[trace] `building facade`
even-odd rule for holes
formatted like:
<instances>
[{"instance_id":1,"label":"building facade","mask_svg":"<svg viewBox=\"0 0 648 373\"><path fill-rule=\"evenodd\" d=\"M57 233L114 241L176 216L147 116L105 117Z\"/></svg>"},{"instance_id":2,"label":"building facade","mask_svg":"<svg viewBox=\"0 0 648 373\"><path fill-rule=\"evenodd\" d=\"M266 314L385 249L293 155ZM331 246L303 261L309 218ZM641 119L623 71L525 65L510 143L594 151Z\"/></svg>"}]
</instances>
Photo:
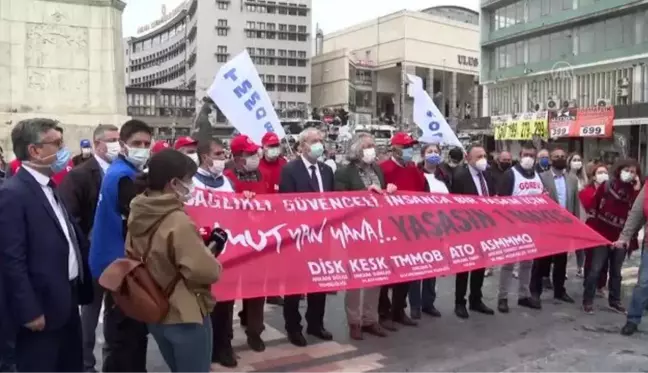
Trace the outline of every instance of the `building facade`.
<instances>
[{"instance_id":1,"label":"building facade","mask_svg":"<svg viewBox=\"0 0 648 373\"><path fill-rule=\"evenodd\" d=\"M478 84L479 58L479 17L477 12L459 7L448 6L431 8L421 11L400 11L329 34L320 36L312 69L312 106L320 108L343 108L351 113L350 118L355 118L356 122L369 122L381 117L393 117L399 123L412 125L412 101L408 95L405 74L414 74L422 78L426 89L435 99L440 110L451 118L462 118L478 116L480 103L480 92Z\"/></svg>"},{"instance_id":2,"label":"building facade","mask_svg":"<svg viewBox=\"0 0 648 373\"><path fill-rule=\"evenodd\" d=\"M280 117L296 113L307 113L310 100L311 52L311 0L286 1L240 0L216 0L208 1L188 0L170 13L163 12L163 16L152 24L141 27L137 36L126 39L125 50L127 65L126 83L128 87L156 89L189 89L195 91L195 97L202 99L220 67L232 57L247 49L255 64ZM215 127L227 127L225 118L219 113Z\"/></svg>"},{"instance_id":3,"label":"building facade","mask_svg":"<svg viewBox=\"0 0 648 373\"><path fill-rule=\"evenodd\" d=\"M646 48L648 44L648 2L639 0L481 0L481 82L484 86L484 116L492 116L560 108L614 107L616 112L635 112L625 107L648 101L648 72ZM636 157L643 157L646 146L646 131L642 128L633 128L626 122L615 122L613 137L572 141L569 149L582 151L596 158L601 148L613 148L617 151Z\"/></svg>"}]
</instances>

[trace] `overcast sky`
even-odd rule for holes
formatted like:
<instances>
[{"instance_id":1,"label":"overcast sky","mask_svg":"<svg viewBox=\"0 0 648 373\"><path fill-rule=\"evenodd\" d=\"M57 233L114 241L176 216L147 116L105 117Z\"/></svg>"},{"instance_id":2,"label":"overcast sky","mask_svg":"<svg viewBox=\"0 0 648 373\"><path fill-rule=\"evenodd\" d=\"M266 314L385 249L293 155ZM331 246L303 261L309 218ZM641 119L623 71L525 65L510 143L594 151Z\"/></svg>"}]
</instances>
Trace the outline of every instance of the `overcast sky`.
<instances>
[{"instance_id":1,"label":"overcast sky","mask_svg":"<svg viewBox=\"0 0 648 373\"><path fill-rule=\"evenodd\" d=\"M433 6L446 5L455 5L462 6L478 11L478 0L394 0L313 0L313 24L319 24L326 34L349 26L403 9L418 10ZM166 4L169 12L183 1L181 0L124 0L127 4L123 17L124 36L130 36L135 34L137 27L151 22L160 17L161 13L161 4ZM214 1L212 0L198 0L202 1Z\"/></svg>"}]
</instances>

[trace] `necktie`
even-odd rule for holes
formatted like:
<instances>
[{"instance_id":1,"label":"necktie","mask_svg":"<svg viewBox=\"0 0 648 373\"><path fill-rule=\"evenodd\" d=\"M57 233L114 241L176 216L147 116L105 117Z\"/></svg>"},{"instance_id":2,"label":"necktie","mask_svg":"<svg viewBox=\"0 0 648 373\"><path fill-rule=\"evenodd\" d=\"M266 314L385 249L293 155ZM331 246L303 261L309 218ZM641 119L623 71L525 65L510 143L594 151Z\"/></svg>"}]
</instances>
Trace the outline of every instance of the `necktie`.
<instances>
[{"instance_id":1,"label":"necktie","mask_svg":"<svg viewBox=\"0 0 648 373\"><path fill-rule=\"evenodd\" d=\"M82 259L80 250L79 243L74 227L71 223L69 216L63 204L56 188L56 185L51 179L48 183L48 187L50 187L53 193L55 199L61 210L66 226L67 226L71 242L76 254L76 259L77 259L79 279L83 279L84 277L83 268L80 264Z\"/></svg>"},{"instance_id":2,"label":"necktie","mask_svg":"<svg viewBox=\"0 0 648 373\"><path fill-rule=\"evenodd\" d=\"M489 196L489 195L485 179L483 173L484 172L479 172L479 177L481 193L481 196Z\"/></svg>"},{"instance_id":3,"label":"necktie","mask_svg":"<svg viewBox=\"0 0 648 373\"><path fill-rule=\"evenodd\" d=\"M316 166L314 165L312 165L309 167L311 171L311 184L315 190L319 192L320 191L319 184L317 177L316 170Z\"/></svg>"}]
</instances>

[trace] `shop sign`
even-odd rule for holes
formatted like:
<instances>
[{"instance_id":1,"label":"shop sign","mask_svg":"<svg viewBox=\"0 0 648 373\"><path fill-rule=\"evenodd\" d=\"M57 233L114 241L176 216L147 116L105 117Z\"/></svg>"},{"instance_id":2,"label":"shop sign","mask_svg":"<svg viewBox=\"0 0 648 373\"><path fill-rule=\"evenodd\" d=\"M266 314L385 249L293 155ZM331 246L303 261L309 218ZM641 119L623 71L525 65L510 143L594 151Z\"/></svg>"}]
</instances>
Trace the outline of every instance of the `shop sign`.
<instances>
[{"instance_id":1,"label":"shop sign","mask_svg":"<svg viewBox=\"0 0 648 373\"><path fill-rule=\"evenodd\" d=\"M572 137L595 137L606 138L612 136L614 119L614 107L589 107L587 108L570 108L549 112L549 135L551 138Z\"/></svg>"},{"instance_id":2,"label":"shop sign","mask_svg":"<svg viewBox=\"0 0 648 373\"><path fill-rule=\"evenodd\" d=\"M517 114L513 114L491 117L491 124L493 128L495 140L531 140L535 138L548 139L548 133L547 111L538 111L536 112L529 112Z\"/></svg>"},{"instance_id":3,"label":"shop sign","mask_svg":"<svg viewBox=\"0 0 648 373\"><path fill-rule=\"evenodd\" d=\"M460 65L473 67L477 67L479 66L479 62L478 58L474 57L471 57L463 55L458 55L458 64Z\"/></svg>"}]
</instances>

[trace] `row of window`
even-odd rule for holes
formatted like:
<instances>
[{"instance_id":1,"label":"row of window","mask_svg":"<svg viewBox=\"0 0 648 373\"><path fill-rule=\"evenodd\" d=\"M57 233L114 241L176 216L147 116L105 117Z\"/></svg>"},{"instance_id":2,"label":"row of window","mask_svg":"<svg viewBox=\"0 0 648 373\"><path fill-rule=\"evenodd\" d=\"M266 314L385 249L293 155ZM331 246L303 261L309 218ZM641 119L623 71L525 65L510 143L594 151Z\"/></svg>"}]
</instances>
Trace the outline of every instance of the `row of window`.
<instances>
[{"instance_id":1,"label":"row of window","mask_svg":"<svg viewBox=\"0 0 648 373\"><path fill-rule=\"evenodd\" d=\"M307 84L306 81L306 77L302 76L295 76L277 75L276 78L277 78L276 82L282 84L298 84L303 85ZM275 75L269 75L259 74L260 78L262 82L267 83L275 83Z\"/></svg>"},{"instance_id":2,"label":"row of window","mask_svg":"<svg viewBox=\"0 0 648 373\"><path fill-rule=\"evenodd\" d=\"M131 79L131 86L136 87L150 88L161 85L170 81L183 77L185 74L185 67L183 66L178 70L168 75L160 77L159 78L143 82L141 78L136 79ZM134 80L142 81L140 83L134 82ZM179 87L173 87L176 88L181 88Z\"/></svg>"},{"instance_id":3,"label":"row of window","mask_svg":"<svg viewBox=\"0 0 648 373\"><path fill-rule=\"evenodd\" d=\"M281 2L277 3L273 1L246 1L246 10L249 12L286 15L301 16L307 16L309 10L306 4L302 4Z\"/></svg>"},{"instance_id":4,"label":"row of window","mask_svg":"<svg viewBox=\"0 0 648 373\"><path fill-rule=\"evenodd\" d=\"M303 25L294 25L280 24L270 23L247 21L245 30L247 38L268 39L288 40L293 41L308 41L308 33L307 26Z\"/></svg>"},{"instance_id":5,"label":"row of window","mask_svg":"<svg viewBox=\"0 0 648 373\"><path fill-rule=\"evenodd\" d=\"M185 23L186 22L182 21L170 29L166 31L152 37L148 39L135 43L132 47L134 52L137 53L154 47L163 43L179 34L184 34L185 30Z\"/></svg>"},{"instance_id":6,"label":"row of window","mask_svg":"<svg viewBox=\"0 0 648 373\"><path fill-rule=\"evenodd\" d=\"M490 27L491 31L503 29L519 24L527 22L531 22L544 17L557 15L558 13L574 9L574 0L520 0L496 10L490 15ZM578 0L577 8L587 7L603 0Z\"/></svg>"},{"instance_id":7,"label":"row of window","mask_svg":"<svg viewBox=\"0 0 648 373\"><path fill-rule=\"evenodd\" d=\"M284 58L303 59L307 58L307 51L293 50L278 49L266 48L256 48L248 47L247 49L249 54L252 56L267 57L277 57Z\"/></svg>"},{"instance_id":8,"label":"row of window","mask_svg":"<svg viewBox=\"0 0 648 373\"><path fill-rule=\"evenodd\" d=\"M129 93L128 93L127 96L127 105L130 106L149 107L153 108L157 107L174 108L193 108L195 104L195 98L192 96L184 95L162 94Z\"/></svg>"},{"instance_id":9,"label":"row of window","mask_svg":"<svg viewBox=\"0 0 648 373\"><path fill-rule=\"evenodd\" d=\"M287 58L261 57L255 56L251 56L252 61L257 65L274 66L282 66L303 67L307 67L307 59L296 59L298 60Z\"/></svg>"},{"instance_id":10,"label":"row of window","mask_svg":"<svg viewBox=\"0 0 648 373\"><path fill-rule=\"evenodd\" d=\"M147 59L150 62L141 63L139 59L132 61L130 71L137 71L146 69L163 64L165 62L175 58L181 54L184 54L186 48L186 44L182 43L179 47L175 49L170 53L166 54L159 58L153 60Z\"/></svg>"},{"instance_id":11,"label":"row of window","mask_svg":"<svg viewBox=\"0 0 648 373\"><path fill-rule=\"evenodd\" d=\"M184 71L185 67L184 61L174 65L166 69L147 75L142 77L130 79L132 84L137 84L146 82L152 80L163 78L172 75L176 72L180 70ZM168 79L171 80L173 79Z\"/></svg>"}]
</instances>

